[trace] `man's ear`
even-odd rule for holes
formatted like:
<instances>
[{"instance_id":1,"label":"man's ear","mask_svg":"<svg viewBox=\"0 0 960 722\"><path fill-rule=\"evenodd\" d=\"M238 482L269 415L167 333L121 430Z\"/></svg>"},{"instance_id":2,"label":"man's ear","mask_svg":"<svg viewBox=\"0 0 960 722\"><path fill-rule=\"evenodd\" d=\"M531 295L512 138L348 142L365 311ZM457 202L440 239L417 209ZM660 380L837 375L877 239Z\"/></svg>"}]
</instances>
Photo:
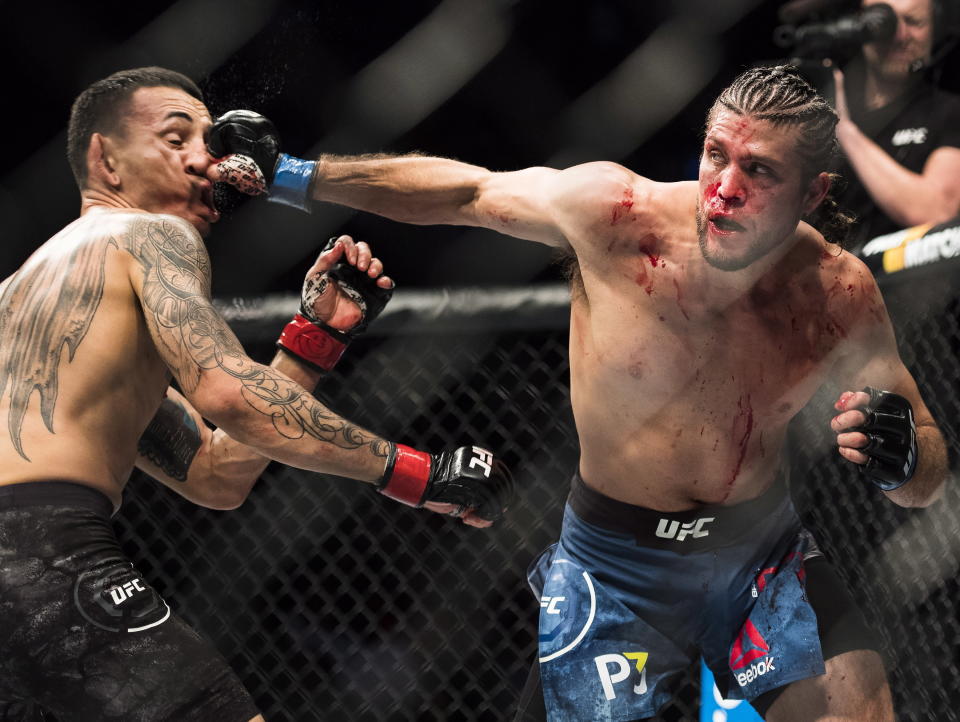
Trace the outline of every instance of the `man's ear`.
<instances>
[{"instance_id":1,"label":"man's ear","mask_svg":"<svg viewBox=\"0 0 960 722\"><path fill-rule=\"evenodd\" d=\"M811 180L804 197L803 202L803 214L807 215L813 212L825 198L829 192L832 182L830 174L822 172Z\"/></svg>"},{"instance_id":2,"label":"man's ear","mask_svg":"<svg viewBox=\"0 0 960 722\"><path fill-rule=\"evenodd\" d=\"M92 134L86 158L89 179L96 178L115 189L120 187L121 181L117 168L114 150L116 145L109 138L97 132Z\"/></svg>"}]
</instances>

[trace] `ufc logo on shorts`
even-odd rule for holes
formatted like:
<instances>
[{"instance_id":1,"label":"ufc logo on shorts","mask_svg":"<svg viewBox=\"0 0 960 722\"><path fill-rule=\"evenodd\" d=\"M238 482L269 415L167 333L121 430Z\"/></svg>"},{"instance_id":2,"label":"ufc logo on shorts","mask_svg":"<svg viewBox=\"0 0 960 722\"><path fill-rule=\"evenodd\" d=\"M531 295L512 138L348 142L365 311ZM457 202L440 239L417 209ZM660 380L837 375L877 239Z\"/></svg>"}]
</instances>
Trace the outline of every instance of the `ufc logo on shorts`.
<instances>
[{"instance_id":1,"label":"ufc logo on shorts","mask_svg":"<svg viewBox=\"0 0 960 722\"><path fill-rule=\"evenodd\" d=\"M706 524L713 521L714 517L706 517L681 525L677 520L660 519L656 532L656 536L667 539L676 539L676 541L683 541L688 536L695 538L707 537L710 532L703 529Z\"/></svg>"},{"instance_id":2,"label":"ufc logo on shorts","mask_svg":"<svg viewBox=\"0 0 960 722\"><path fill-rule=\"evenodd\" d=\"M140 585L140 579L138 578L108 591L115 605L119 606L132 597L135 591L145 591L145 588Z\"/></svg>"},{"instance_id":3,"label":"ufc logo on shorts","mask_svg":"<svg viewBox=\"0 0 960 722\"><path fill-rule=\"evenodd\" d=\"M478 467L483 471L484 476L488 478L490 476L492 469L493 457L492 453L482 448L474 446L472 448L475 455L470 459L469 468Z\"/></svg>"},{"instance_id":4,"label":"ufc logo on shorts","mask_svg":"<svg viewBox=\"0 0 960 722\"><path fill-rule=\"evenodd\" d=\"M627 652L622 654L607 654L598 656L594 659L605 696L608 701L615 699L616 695L614 685L628 679L631 671L631 659L640 676L639 683L632 685L632 692L637 695L645 694L647 690L646 670L645 666L648 656L648 652ZM611 671L611 664L613 668L617 671Z\"/></svg>"},{"instance_id":5,"label":"ufc logo on shorts","mask_svg":"<svg viewBox=\"0 0 960 722\"><path fill-rule=\"evenodd\" d=\"M556 615L561 613L556 605L566 600L566 597L562 596L553 597L545 596L540 599L540 606L546 610L545 614L552 614Z\"/></svg>"}]
</instances>

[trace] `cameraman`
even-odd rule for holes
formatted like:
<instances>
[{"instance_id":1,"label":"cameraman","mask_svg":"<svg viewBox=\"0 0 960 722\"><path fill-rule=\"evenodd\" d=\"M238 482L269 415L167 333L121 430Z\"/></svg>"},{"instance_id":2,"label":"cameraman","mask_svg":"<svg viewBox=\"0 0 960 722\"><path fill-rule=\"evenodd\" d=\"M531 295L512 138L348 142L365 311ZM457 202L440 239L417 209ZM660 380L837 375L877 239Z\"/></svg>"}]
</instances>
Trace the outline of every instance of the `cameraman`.
<instances>
[{"instance_id":1,"label":"cameraman","mask_svg":"<svg viewBox=\"0 0 960 722\"><path fill-rule=\"evenodd\" d=\"M896 12L898 29L890 41L864 44L862 53L847 65L846 74L835 68L836 109L840 118L836 133L847 162L839 170L850 185L838 198L839 205L856 213L859 221L851 239L850 250L857 253L867 240L905 227L946 221L960 213L960 96L941 91L932 84L923 71L930 66L936 29L943 18L935 17L935 2L944 0L885 0ZM864 0L863 7L876 4L881 0Z\"/></svg>"}]
</instances>

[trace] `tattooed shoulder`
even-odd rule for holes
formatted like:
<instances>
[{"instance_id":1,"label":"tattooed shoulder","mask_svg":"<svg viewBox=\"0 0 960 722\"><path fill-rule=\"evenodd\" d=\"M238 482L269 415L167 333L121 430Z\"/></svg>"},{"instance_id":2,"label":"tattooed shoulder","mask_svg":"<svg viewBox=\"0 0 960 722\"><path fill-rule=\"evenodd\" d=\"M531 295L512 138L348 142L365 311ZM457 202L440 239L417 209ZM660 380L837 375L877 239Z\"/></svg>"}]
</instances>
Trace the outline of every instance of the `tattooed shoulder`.
<instances>
[{"instance_id":1,"label":"tattooed shoulder","mask_svg":"<svg viewBox=\"0 0 960 722\"><path fill-rule=\"evenodd\" d=\"M8 428L13 445L23 459L30 460L22 445L21 432L29 401L34 391L39 392L39 409L44 425L54 434L53 417L58 395L60 360L66 350L68 362L73 360L89 329L103 296L106 272L105 263L107 249L116 245L110 238L96 236L83 242L64 236L65 242L62 246L52 241L0 286L0 397L9 395Z\"/></svg>"},{"instance_id":2,"label":"tattooed shoulder","mask_svg":"<svg viewBox=\"0 0 960 722\"><path fill-rule=\"evenodd\" d=\"M138 214L131 219L120 243L140 264L145 280L152 277L162 282L170 284L170 288L181 293L197 293L209 297L211 274L209 254L203 241L194 227L184 220L174 216Z\"/></svg>"}]
</instances>

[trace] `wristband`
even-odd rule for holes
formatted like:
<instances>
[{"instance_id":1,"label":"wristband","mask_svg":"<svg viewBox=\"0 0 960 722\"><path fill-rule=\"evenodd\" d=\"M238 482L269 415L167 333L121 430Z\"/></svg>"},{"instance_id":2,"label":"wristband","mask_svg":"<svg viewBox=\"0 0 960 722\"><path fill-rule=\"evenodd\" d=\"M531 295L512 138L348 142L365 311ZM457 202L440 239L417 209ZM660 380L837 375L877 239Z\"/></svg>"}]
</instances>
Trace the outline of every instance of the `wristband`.
<instances>
[{"instance_id":1,"label":"wristband","mask_svg":"<svg viewBox=\"0 0 960 722\"><path fill-rule=\"evenodd\" d=\"M417 507L422 505L431 476L432 459L431 455L401 444L393 444L382 480L377 490L382 494L407 505Z\"/></svg>"},{"instance_id":2,"label":"wristband","mask_svg":"<svg viewBox=\"0 0 960 722\"><path fill-rule=\"evenodd\" d=\"M298 312L282 331L277 343L279 347L291 353L322 371L331 371L345 351L348 341L345 335L337 333L335 329L324 329Z\"/></svg>"},{"instance_id":3,"label":"wristband","mask_svg":"<svg viewBox=\"0 0 960 722\"><path fill-rule=\"evenodd\" d=\"M269 191L269 201L291 206L307 212L312 212L308 203L310 185L317 162L297 158L281 152L276 166L274 176Z\"/></svg>"}]
</instances>

